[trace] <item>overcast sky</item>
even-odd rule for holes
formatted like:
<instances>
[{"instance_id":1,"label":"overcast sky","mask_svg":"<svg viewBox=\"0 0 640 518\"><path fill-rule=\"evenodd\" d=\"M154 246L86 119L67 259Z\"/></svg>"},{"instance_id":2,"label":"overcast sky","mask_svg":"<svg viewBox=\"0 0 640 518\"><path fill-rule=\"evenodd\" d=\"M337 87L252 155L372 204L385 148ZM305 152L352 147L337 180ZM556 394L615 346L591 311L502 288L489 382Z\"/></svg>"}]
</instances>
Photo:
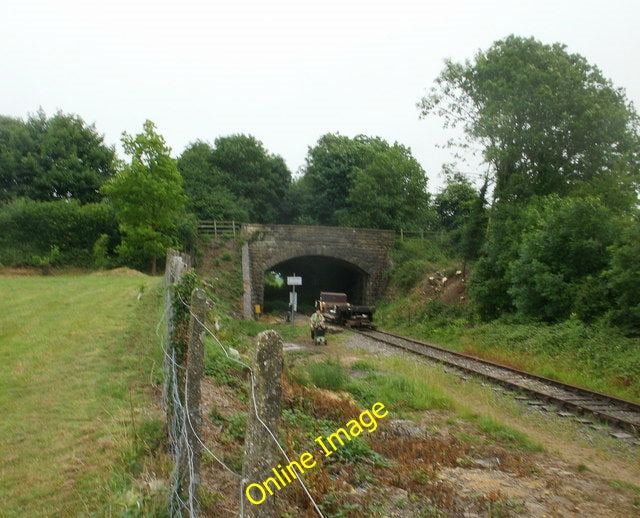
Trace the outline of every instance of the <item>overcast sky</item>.
<instances>
[{"instance_id":1,"label":"overcast sky","mask_svg":"<svg viewBox=\"0 0 640 518\"><path fill-rule=\"evenodd\" d=\"M442 69L444 58L462 61L510 34L535 38L545 43L559 42L590 60L640 107L640 2L636 0L490 0L486 1L340 0L206 0L101 0L0 0L0 114L24 118L42 107L49 116L60 110L81 116L87 123L94 123L108 144L119 144L121 132L139 133L146 118L154 121L177 157L194 140L213 142L217 137L238 133L250 134L262 141L269 152L283 156L293 174L303 165L307 151L324 133L377 136L409 146L430 177L431 192L441 186L441 163L451 161L451 151L437 147L447 140L439 120L419 120L416 105Z\"/></svg>"}]
</instances>

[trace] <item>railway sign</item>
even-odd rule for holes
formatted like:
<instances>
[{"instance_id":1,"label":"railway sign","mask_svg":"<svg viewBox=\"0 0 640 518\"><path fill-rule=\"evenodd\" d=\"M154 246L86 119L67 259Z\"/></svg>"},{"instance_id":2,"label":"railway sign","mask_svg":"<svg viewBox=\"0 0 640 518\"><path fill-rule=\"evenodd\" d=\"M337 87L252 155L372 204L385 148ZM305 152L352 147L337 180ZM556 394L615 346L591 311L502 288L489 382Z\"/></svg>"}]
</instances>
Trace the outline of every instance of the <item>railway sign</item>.
<instances>
[{"instance_id":1,"label":"railway sign","mask_svg":"<svg viewBox=\"0 0 640 518\"><path fill-rule=\"evenodd\" d=\"M292 290L290 293L289 305L290 311L290 318L293 326L295 326L295 313L297 310L297 294L295 290L296 286L302 286L302 276L295 276L295 272L294 275L287 277L287 285L292 286Z\"/></svg>"},{"instance_id":2,"label":"railway sign","mask_svg":"<svg viewBox=\"0 0 640 518\"><path fill-rule=\"evenodd\" d=\"M300 276L288 276L287 279L287 285L292 286L301 286L302 284L302 277Z\"/></svg>"}]
</instances>

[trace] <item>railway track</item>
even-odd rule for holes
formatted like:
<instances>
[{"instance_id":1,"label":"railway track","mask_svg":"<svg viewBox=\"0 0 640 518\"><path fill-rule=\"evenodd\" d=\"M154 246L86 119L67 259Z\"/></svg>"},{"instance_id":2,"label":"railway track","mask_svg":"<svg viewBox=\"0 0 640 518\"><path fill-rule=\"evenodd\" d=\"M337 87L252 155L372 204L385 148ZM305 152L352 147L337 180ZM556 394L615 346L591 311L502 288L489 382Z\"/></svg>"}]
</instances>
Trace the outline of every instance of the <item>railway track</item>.
<instances>
[{"instance_id":1,"label":"railway track","mask_svg":"<svg viewBox=\"0 0 640 518\"><path fill-rule=\"evenodd\" d=\"M543 405L548 402L580 414L593 416L627 432L636 437L640 437L640 404L584 389L532 374L475 357L444 349L436 345L378 330L373 331L358 331L363 335L380 342L409 351L475 375L481 376L512 390L523 392L530 398L529 405ZM624 439L627 434L611 434Z\"/></svg>"}]
</instances>

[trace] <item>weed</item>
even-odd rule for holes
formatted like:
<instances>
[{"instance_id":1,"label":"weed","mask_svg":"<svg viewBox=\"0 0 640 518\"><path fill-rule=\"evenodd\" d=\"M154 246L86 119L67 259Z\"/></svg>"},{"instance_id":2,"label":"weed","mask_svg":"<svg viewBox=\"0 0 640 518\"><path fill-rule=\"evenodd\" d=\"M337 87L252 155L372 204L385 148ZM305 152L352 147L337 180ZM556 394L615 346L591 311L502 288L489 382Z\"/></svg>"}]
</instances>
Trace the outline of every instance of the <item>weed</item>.
<instances>
[{"instance_id":1,"label":"weed","mask_svg":"<svg viewBox=\"0 0 640 518\"><path fill-rule=\"evenodd\" d=\"M395 374L372 374L357 382L352 382L346 387L357 399L365 404L369 405L376 401L382 401L386 404L396 409L421 410L436 408L448 408L452 405L451 401L440 388L418 381L411 376Z\"/></svg>"},{"instance_id":2,"label":"weed","mask_svg":"<svg viewBox=\"0 0 640 518\"><path fill-rule=\"evenodd\" d=\"M351 364L350 368L353 370L367 372L374 372L376 369L374 365L369 362L365 360L358 360Z\"/></svg>"},{"instance_id":3,"label":"weed","mask_svg":"<svg viewBox=\"0 0 640 518\"><path fill-rule=\"evenodd\" d=\"M205 364L204 368L205 374L211 377L220 385L226 385L236 389L246 389L247 385L242 378L244 375L244 367L238 363L228 358L221 348L208 339L205 342Z\"/></svg>"},{"instance_id":4,"label":"weed","mask_svg":"<svg viewBox=\"0 0 640 518\"><path fill-rule=\"evenodd\" d=\"M339 425L336 421L325 419L318 419L297 408L292 409L284 409L282 412L282 418L287 424L289 428L302 432L310 441L319 435L325 436L334 432Z\"/></svg>"},{"instance_id":5,"label":"weed","mask_svg":"<svg viewBox=\"0 0 640 518\"><path fill-rule=\"evenodd\" d=\"M241 450L234 452L229 452L224 455L224 462L230 469L236 473L242 473L244 458L244 454Z\"/></svg>"},{"instance_id":6,"label":"weed","mask_svg":"<svg viewBox=\"0 0 640 518\"><path fill-rule=\"evenodd\" d=\"M359 509L359 505L346 502L342 496L337 495L332 491L325 495L323 502L320 505L321 510L326 518L346 518L350 516L350 512Z\"/></svg>"},{"instance_id":7,"label":"weed","mask_svg":"<svg viewBox=\"0 0 640 518\"><path fill-rule=\"evenodd\" d=\"M344 369L340 363L329 359L319 362L313 362L308 365L308 369L311 380L317 387L335 391L342 390L346 383L346 374Z\"/></svg>"},{"instance_id":8,"label":"weed","mask_svg":"<svg viewBox=\"0 0 640 518\"><path fill-rule=\"evenodd\" d=\"M351 380L345 388L348 392L352 394L359 404L365 407L370 407L379 400L379 399L373 387L368 383L361 381L357 381Z\"/></svg>"},{"instance_id":9,"label":"weed","mask_svg":"<svg viewBox=\"0 0 640 518\"><path fill-rule=\"evenodd\" d=\"M620 480L613 480L608 483L613 489L618 490L629 490L634 492L640 496L640 486L627 482Z\"/></svg>"},{"instance_id":10,"label":"weed","mask_svg":"<svg viewBox=\"0 0 640 518\"><path fill-rule=\"evenodd\" d=\"M489 417L483 416L478 417L476 421L479 429L491 438L508 446L525 451L538 452L545 450L540 444L533 441L524 434L503 424L497 422Z\"/></svg>"},{"instance_id":11,"label":"weed","mask_svg":"<svg viewBox=\"0 0 640 518\"><path fill-rule=\"evenodd\" d=\"M335 451L336 457L348 463L355 463L359 460L365 458L371 458L377 455L371 448L367 442L367 441L360 437L354 437L349 441L347 441Z\"/></svg>"},{"instance_id":12,"label":"weed","mask_svg":"<svg viewBox=\"0 0 640 518\"><path fill-rule=\"evenodd\" d=\"M245 436L248 416L248 412L241 412L243 411L233 414L227 418L226 417L227 426L226 430L229 434L232 437L236 440L239 441L243 440Z\"/></svg>"},{"instance_id":13,"label":"weed","mask_svg":"<svg viewBox=\"0 0 640 518\"><path fill-rule=\"evenodd\" d=\"M411 479L415 482L419 484L424 485L431 483L434 479L433 474L425 470L421 469L416 469L409 474Z\"/></svg>"},{"instance_id":14,"label":"weed","mask_svg":"<svg viewBox=\"0 0 640 518\"><path fill-rule=\"evenodd\" d=\"M440 510L429 502L425 502L420 505L420 507L415 516L421 518L447 518L448 514Z\"/></svg>"},{"instance_id":15,"label":"weed","mask_svg":"<svg viewBox=\"0 0 640 518\"><path fill-rule=\"evenodd\" d=\"M218 408L214 406L210 409L209 417L212 422L217 425L222 426L226 423L225 417L219 412Z\"/></svg>"},{"instance_id":16,"label":"weed","mask_svg":"<svg viewBox=\"0 0 640 518\"><path fill-rule=\"evenodd\" d=\"M456 438L461 442L463 443L467 443L475 445L481 444L483 442L481 438L475 435L471 435L464 432L459 432L461 433L456 434Z\"/></svg>"},{"instance_id":17,"label":"weed","mask_svg":"<svg viewBox=\"0 0 640 518\"><path fill-rule=\"evenodd\" d=\"M376 481L371 475L371 469L367 466L358 465L356 469L355 476L355 480L358 485L362 485L366 483L372 484Z\"/></svg>"},{"instance_id":18,"label":"weed","mask_svg":"<svg viewBox=\"0 0 640 518\"><path fill-rule=\"evenodd\" d=\"M222 494L218 492L213 492L201 486L200 485L199 492L199 501L203 509L211 509L215 506L217 502L225 499Z\"/></svg>"}]
</instances>

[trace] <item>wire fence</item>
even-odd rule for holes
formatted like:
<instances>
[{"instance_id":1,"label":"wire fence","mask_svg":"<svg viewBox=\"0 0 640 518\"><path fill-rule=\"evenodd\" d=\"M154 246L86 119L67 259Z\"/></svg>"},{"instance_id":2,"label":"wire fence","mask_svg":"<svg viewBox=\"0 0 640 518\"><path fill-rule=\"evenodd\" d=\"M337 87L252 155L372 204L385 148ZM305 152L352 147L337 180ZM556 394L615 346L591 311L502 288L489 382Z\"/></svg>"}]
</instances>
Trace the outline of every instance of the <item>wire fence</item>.
<instances>
[{"instance_id":1,"label":"wire fence","mask_svg":"<svg viewBox=\"0 0 640 518\"><path fill-rule=\"evenodd\" d=\"M246 513L244 489L249 481L233 470L205 444L197 430L198 426L192 421L192 417L200 412L194 412L194 405L200 407L200 401L190 403L188 399L190 376L186 375L187 367L179 362L176 349L172 343L174 306L169 287L179 281L182 276L189 268L188 261L177 252L169 251L165 273L165 309L163 316L156 329L164 355L165 384L163 390L163 404L166 411L171 451L174 466L170 478L170 490L168 510L171 517L199 517L198 487L200 478L198 457L201 448L225 470L238 479L240 516L244 518ZM199 315L192 310L192 304L178 294L179 302L189 311L190 319L196 322L223 352L227 359L240 365L249 371L251 398L256 419L277 447L283 458L290 464L291 460L273 432L259 414L256 399L256 380L254 370L246 363L230 354L229 350L206 324L204 315ZM323 518L323 514L303 481L302 476L298 473L297 479L318 515ZM166 322L166 342L160 330L163 321ZM181 380L184 380L184 390L181 390Z\"/></svg>"}]
</instances>

